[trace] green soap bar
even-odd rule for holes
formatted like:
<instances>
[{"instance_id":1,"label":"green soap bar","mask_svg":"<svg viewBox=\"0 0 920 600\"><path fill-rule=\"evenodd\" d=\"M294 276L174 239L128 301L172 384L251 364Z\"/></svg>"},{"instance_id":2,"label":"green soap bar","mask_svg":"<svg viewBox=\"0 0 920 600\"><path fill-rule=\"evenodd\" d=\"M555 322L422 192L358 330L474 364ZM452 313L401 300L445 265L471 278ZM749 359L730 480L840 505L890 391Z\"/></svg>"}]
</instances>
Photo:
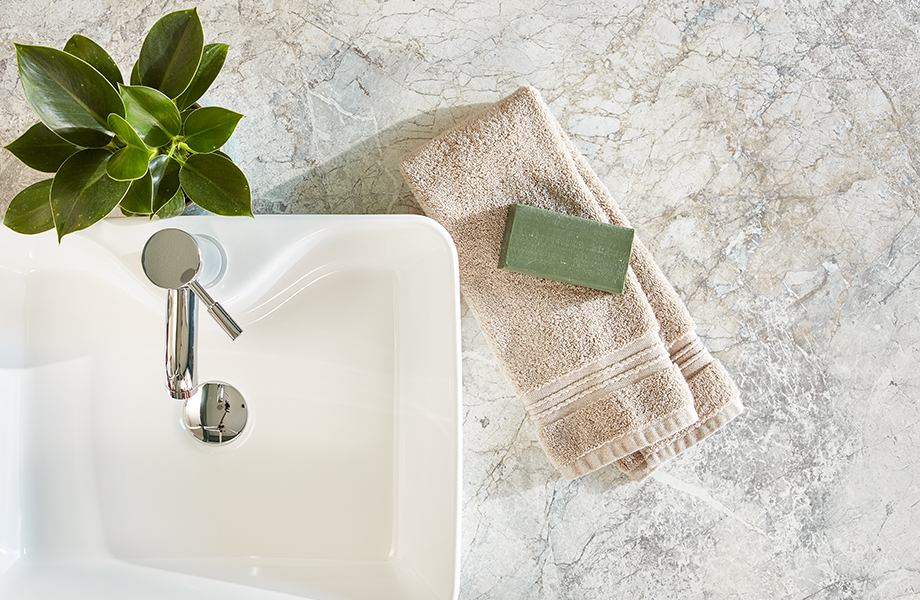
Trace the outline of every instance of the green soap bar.
<instances>
[{"instance_id":1,"label":"green soap bar","mask_svg":"<svg viewBox=\"0 0 920 600\"><path fill-rule=\"evenodd\" d=\"M536 276L618 294L622 293L630 258L634 233L632 229L519 204L509 207L499 262L500 269Z\"/></svg>"}]
</instances>

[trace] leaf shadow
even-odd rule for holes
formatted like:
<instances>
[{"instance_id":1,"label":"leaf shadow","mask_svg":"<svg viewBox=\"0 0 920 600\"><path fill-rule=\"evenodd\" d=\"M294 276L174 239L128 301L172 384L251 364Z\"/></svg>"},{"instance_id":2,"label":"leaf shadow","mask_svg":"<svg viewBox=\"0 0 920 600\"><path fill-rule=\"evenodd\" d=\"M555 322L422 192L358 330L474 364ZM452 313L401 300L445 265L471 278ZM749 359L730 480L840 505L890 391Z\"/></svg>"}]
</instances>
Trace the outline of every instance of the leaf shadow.
<instances>
[{"instance_id":1,"label":"leaf shadow","mask_svg":"<svg viewBox=\"0 0 920 600\"><path fill-rule=\"evenodd\" d=\"M403 178L399 166L402 159L442 133L484 109L489 104L474 104L426 112L405 120L377 133L307 171L283 182L263 192L254 207L257 213L316 214L423 214L421 209Z\"/></svg>"}]
</instances>

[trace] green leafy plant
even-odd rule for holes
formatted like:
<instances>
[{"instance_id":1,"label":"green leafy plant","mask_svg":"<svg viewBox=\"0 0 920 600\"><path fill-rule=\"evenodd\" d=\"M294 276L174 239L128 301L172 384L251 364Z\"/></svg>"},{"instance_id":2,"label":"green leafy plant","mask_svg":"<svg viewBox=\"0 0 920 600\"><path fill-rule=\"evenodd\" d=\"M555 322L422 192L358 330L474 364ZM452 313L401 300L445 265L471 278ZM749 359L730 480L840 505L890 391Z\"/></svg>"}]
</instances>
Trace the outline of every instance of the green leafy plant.
<instances>
[{"instance_id":1,"label":"green leafy plant","mask_svg":"<svg viewBox=\"0 0 920 600\"><path fill-rule=\"evenodd\" d=\"M243 172L220 149L229 139L243 115L220 107L198 107L197 102L214 81L224 64L228 48L227 44L204 44L202 27L196 8L170 13L155 23L145 38L127 85L116 63L102 47L84 36L74 35L62 50L41 46L15 44L21 84L27 100L40 120L6 148L30 168L55 175L24 189L11 201L3 223L18 233L35 234L55 228L59 242L64 235L89 227L120 206L122 213L165 217L183 213L187 199L208 211L219 215L252 216L250 188Z\"/></svg>"}]
</instances>

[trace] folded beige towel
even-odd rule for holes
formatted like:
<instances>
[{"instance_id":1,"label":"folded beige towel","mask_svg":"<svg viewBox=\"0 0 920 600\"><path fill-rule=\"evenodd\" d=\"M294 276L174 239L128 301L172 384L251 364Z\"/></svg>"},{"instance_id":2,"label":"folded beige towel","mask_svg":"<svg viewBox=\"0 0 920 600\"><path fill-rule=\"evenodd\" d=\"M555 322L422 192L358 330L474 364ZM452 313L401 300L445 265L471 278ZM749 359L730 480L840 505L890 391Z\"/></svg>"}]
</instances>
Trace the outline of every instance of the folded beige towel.
<instances>
[{"instance_id":1,"label":"folded beige towel","mask_svg":"<svg viewBox=\"0 0 920 600\"><path fill-rule=\"evenodd\" d=\"M645 246L636 239L630 263L660 325L660 334L669 352L671 360L680 368L690 387L699 421L681 431L617 461L618 466L640 482L667 460L689 448L726 424L740 414L743 409L737 388L723 366L712 357L696 335L694 323L689 313ZM556 122L558 136L563 138L581 176L604 212L606 222L629 227L629 222L621 212L603 184Z\"/></svg>"},{"instance_id":2,"label":"folded beige towel","mask_svg":"<svg viewBox=\"0 0 920 600\"><path fill-rule=\"evenodd\" d=\"M611 220L579 170L578 157L535 90L524 88L424 146L402 162L403 173L426 213L446 227L458 249L461 288L509 381L523 400L549 458L566 478L575 478L619 459L631 460L640 450L673 438L698 421L691 390L661 339L659 322L631 269L622 296L500 270L497 266L508 206L518 203L604 221Z\"/></svg>"}]
</instances>

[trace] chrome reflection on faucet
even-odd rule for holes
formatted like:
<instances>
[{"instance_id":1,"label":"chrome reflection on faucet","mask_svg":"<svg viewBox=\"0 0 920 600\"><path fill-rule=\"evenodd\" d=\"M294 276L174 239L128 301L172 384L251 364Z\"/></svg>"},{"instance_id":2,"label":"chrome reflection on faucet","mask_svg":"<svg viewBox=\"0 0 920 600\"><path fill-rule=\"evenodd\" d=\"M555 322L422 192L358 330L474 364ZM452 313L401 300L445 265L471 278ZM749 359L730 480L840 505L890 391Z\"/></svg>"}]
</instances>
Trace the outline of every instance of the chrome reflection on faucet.
<instances>
[{"instance_id":1,"label":"chrome reflection on faucet","mask_svg":"<svg viewBox=\"0 0 920 600\"><path fill-rule=\"evenodd\" d=\"M200 441L213 444L223 444L233 439L242 431L247 419L248 410L239 392L233 387L221 382L208 382L198 387L195 369L195 358L197 342L197 299L203 302L208 312L233 341L241 334L242 330L223 308L205 291L204 286L216 283L225 272L226 260L222 249L216 241L206 236L195 236L178 229L164 229L151 236L143 249L141 260L144 271L154 285L167 290L166 361L166 386L171 398L186 401L184 413L186 428ZM219 415L214 409L219 406Z\"/></svg>"}]
</instances>

